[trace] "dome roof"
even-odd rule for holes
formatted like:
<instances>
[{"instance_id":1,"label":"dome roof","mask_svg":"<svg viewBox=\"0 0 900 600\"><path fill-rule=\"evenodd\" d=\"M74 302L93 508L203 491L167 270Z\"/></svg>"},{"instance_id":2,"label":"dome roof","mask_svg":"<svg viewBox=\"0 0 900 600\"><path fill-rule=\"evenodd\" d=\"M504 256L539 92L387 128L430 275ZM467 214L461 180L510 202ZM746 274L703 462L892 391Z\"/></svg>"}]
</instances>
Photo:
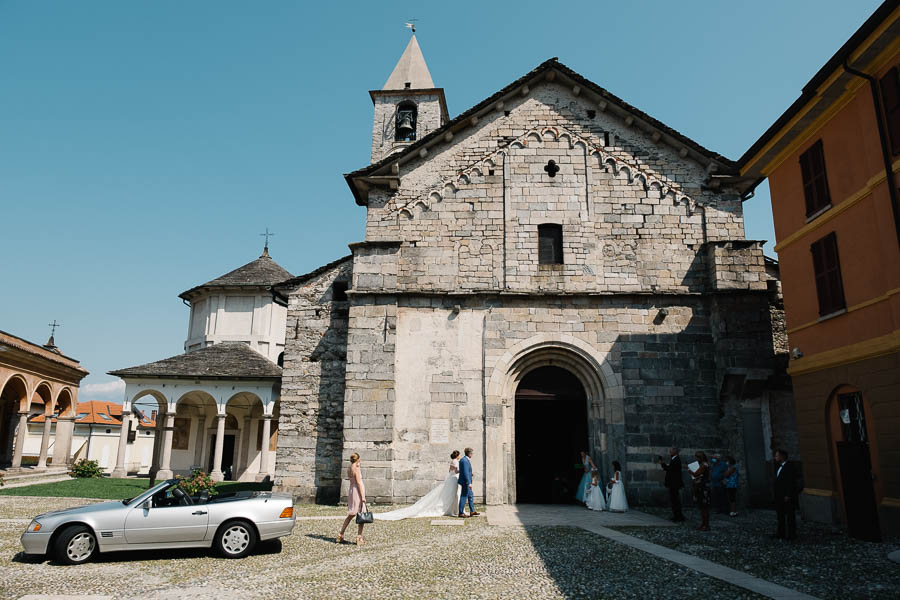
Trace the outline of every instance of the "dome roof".
<instances>
[{"instance_id":1,"label":"dome roof","mask_svg":"<svg viewBox=\"0 0 900 600\"><path fill-rule=\"evenodd\" d=\"M293 275L281 266L270 257L266 250L259 258L228 273L183 292L179 297L183 299L188 300L197 295L198 292L212 288L232 288L236 287L261 288L269 287L293 277Z\"/></svg>"}]
</instances>

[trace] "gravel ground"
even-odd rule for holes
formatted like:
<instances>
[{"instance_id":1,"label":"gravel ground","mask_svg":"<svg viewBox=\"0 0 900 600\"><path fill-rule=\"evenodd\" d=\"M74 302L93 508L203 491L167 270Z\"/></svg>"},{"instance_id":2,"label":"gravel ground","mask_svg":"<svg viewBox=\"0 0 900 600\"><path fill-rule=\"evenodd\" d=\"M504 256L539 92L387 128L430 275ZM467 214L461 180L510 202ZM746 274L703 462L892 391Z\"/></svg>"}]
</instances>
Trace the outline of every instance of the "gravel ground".
<instances>
[{"instance_id":1,"label":"gravel ground","mask_svg":"<svg viewBox=\"0 0 900 600\"><path fill-rule=\"evenodd\" d=\"M798 520L798 541L788 542L771 538L778 526L774 510L747 510L737 517L712 514L710 532L695 531L700 521L699 512L685 509L687 521L682 527L652 528L614 527L624 533L715 562L824 599L841 599L858 598L894 600L900 596L900 565L887 560L887 554L900 548L900 538L878 543L863 542L848 537L837 527ZM642 511L664 517L671 516L668 509L641 507Z\"/></svg>"},{"instance_id":2,"label":"gravel ground","mask_svg":"<svg viewBox=\"0 0 900 600\"><path fill-rule=\"evenodd\" d=\"M219 559L204 550L126 552L99 556L95 562L77 567L66 567L21 556L18 539L25 524L0 521L0 598L17 598L28 593L108 594L118 598L182 599L319 598L367 597L374 598L759 598L753 594L579 529L558 527L514 528L489 527L483 517L467 520L464 527L433 527L428 519L376 523L366 528L366 546L334 543L339 524L334 520L298 521L293 534L281 543L268 543L255 554L238 562ZM0 519L26 519L38 512L85 503L80 499L0 498ZM340 507L299 506L298 515L339 515L346 510Z\"/></svg>"}]
</instances>

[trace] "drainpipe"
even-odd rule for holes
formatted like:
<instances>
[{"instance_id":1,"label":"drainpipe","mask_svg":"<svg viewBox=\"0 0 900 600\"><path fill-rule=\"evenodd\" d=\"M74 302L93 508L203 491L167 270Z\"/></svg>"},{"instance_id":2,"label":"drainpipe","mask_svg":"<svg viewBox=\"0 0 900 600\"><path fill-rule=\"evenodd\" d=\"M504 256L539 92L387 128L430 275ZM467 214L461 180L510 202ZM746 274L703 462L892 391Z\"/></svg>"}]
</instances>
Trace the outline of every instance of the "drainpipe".
<instances>
[{"instance_id":1,"label":"drainpipe","mask_svg":"<svg viewBox=\"0 0 900 600\"><path fill-rule=\"evenodd\" d=\"M846 57L843 62L843 67L848 73L867 80L869 84L874 106L887 182L888 182L892 211L898 243L900 246L900 199L898 199L898 191L892 167L891 155L888 145L883 120L883 112L881 106L876 79L872 76L857 70L849 66Z\"/></svg>"}]
</instances>

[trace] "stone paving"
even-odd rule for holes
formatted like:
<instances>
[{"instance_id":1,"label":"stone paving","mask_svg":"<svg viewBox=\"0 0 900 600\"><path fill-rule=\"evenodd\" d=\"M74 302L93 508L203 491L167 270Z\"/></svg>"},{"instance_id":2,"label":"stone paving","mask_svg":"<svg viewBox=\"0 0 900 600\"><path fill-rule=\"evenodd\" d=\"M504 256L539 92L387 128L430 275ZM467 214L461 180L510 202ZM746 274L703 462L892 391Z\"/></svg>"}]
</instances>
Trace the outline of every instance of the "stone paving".
<instances>
[{"instance_id":1,"label":"stone paving","mask_svg":"<svg viewBox=\"0 0 900 600\"><path fill-rule=\"evenodd\" d=\"M225 561L204 550L124 552L99 556L94 562L76 567L62 567L50 561L27 558L20 553L19 538L25 520L36 513L85 503L84 499L5 497L0 498L0 526L0 598L12 600L28 594L104 595L116 598L249 600L255 598L453 598L461 596L472 598L763 598L757 594L576 527L564 526L490 527L486 518L467 519L463 526L432 526L429 519L377 523L365 528L366 546L334 543L342 507L298 506L299 516L320 518L299 520L292 535L281 543L266 544L250 557L237 561ZM591 514L581 508L579 516Z\"/></svg>"}]
</instances>

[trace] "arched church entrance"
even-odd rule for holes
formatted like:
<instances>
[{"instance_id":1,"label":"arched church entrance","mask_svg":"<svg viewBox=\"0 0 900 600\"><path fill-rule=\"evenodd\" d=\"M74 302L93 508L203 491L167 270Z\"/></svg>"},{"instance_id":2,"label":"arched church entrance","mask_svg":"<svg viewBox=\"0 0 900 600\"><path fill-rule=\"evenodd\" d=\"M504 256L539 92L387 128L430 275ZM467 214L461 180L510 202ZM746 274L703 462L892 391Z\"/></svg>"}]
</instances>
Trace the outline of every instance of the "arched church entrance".
<instances>
[{"instance_id":1,"label":"arched church entrance","mask_svg":"<svg viewBox=\"0 0 900 600\"><path fill-rule=\"evenodd\" d=\"M515 395L515 442L516 502L521 503L566 503L574 501L575 490L583 472L580 466L579 452L589 448L587 395L582 384L572 372L558 366L543 366L530 371L519 382Z\"/></svg>"}]
</instances>

